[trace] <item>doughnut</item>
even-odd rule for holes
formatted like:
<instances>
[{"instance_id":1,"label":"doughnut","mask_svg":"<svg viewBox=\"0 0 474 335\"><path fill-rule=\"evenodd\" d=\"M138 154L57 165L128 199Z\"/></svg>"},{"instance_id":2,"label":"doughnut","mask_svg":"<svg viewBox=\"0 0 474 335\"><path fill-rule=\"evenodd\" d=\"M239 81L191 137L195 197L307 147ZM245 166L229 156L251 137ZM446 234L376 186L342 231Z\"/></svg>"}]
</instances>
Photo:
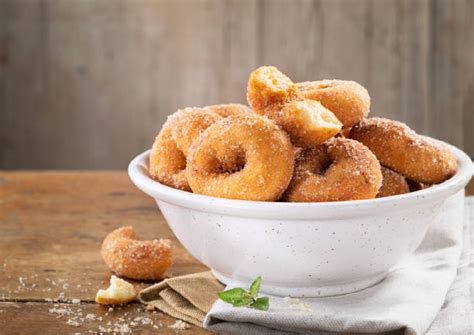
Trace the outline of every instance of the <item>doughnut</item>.
<instances>
[{"instance_id":1,"label":"doughnut","mask_svg":"<svg viewBox=\"0 0 474 335\"><path fill-rule=\"evenodd\" d=\"M322 81L303 82L295 84L299 90L301 95L305 98L319 101L322 105L333 113L345 127L350 127L358 123L369 114L370 106L370 97L366 89L361 85L353 81L337 80L320 80Z\"/></svg>"},{"instance_id":2,"label":"doughnut","mask_svg":"<svg viewBox=\"0 0 474 335\"><path fill-rule=\"evenodd\" d=\"M293 100L300 98L296 85L285 75L275 67L271 66L262 66L251 73L248 81L247 92L247 99L254 112L263 115L265 115L272 119L277 114L280 112L284 104Z\"/></svg>"},{"instance_id":3,"label":"doughnut","mask_svg":"<svg viewBox=\"0 0 474 335\"><path fill-rule=\"evenodd\" d=\"M274 67L267 66L259 68L251 73L248 83L247 94L248 101L255 113L267 116L283 129L289 134L292 142L295 146L307 147L322 143L329 138L337 134L341 129L342 125L332 112L327 109L319 103L312 100L302 98L299 94L296 85L286 76Z\"/></svg>"},{"instance_id":4,"label":"doughnut","mask_svg":"<svg viewBox=\"0 0 474 335\"><path fill-rule=\"evenodd\" d=\"M392 170L383 166L382 165L381 170L383 179L382 180L382 185L380 188L376 197L378 198L408 193L410 192L410 188L408 182L403 176Z\"/></svg>"},{"instance_id":5,"label":"doughnut","mask_svg":"<svg viewBox=\"0 0 474 335\"><path fill-rule=\"evenodd\" d=\"M229 104L225 104L211 105L206 108L208 108L222 117L237 116L248 113L252 113L253 114L252 110L247 106L240 104L231 103Z\"/></svg>"},{"instance_id":6,"label":"doughnut","mask_svg":"<svg viewBox=\"0 0 474 335\"><path fill-rule=\"evenodd\" d=\"M222 118L210 108L206 107L200 108L193 107L195 108L185 108L170 116L171 133L176 145L182 152L186 156L187 156L189 148L197 136L204 130L212 124Z\"/></svg>"},{"instance_id":7,"label":"doughnut","mask_svg":"<svg viewBox=\"0 0 474 335\"><path fill-rule=\"evenodd\" d=\"M207 108L185 108L169 116L162 129L156 138L151 151L149 161L149 172L151 177L168 186L187 191L191 191L185 175L186 157L190 146L196 137L206 128L221 118L219 115Z\"/></svg>"},{"instance_id":8,"label":"doughnut","mask_svg":"<svg viewBox=\"0 0 474 335\"><path fill-rule=\"evenodd\" d=\"M344 138L333 138L320 145L308 148L299 157L296 163L294 176L284 196L285 200L293 202L317 202L354 200L375 198L382 181L382 175L380 165L378 161L368 148L356 141Z\"/></svg>"},{"instance_id":9,"label":"doughnut","mask_svg":"<svg viewBox=\"0 0 474 335\"><path fill-rule=\"evenodd\" d=\"M195 141L190 149L187 162L186 173L187 179L193 192L211 196L233 199L264 201L270 201L277 200L287 187L292 177L294 162L294 149L286 133L268 119L255 114L224 118L206 129Z\"/></svg>"},{"instance_id":10,"label":"doughnut","mask_svg":"<svg viewBox=\"0 0 474 335\"><path fill-rule=\"evenodd\" d=\"M400 122L376 117L363 120L360 124L353 127L350 133L350 137L366 145L377 157L381 164L399 173L407 178L421 183L434 184L442 182L454 175L457 169L457 163L453 154L446 149L440 146L435 144L416 133L406 125Z\"/></svg>"},{"instance_id":11,"label":"doughnut","mask_svg":"<svg viewBox=\"0 0 474 335\"><path fill-rule=\"evenodd\" d=\"M115 230L108 234L102 243L101 252L103 258L106 264L116 275L138 280L157 280L163 278L164 274L171 264L171 241L166 239L142 241L138 237L132 226L127 226Z\"/></svg>"},{"instance_id":12,"label":"doughnut","mask_svg":"<svg viewBox=\"0 0 474 335\"><path fill-rule=\"evenodd\" d=\"M328 110L322 106L319 102L310 100L296 100L286 104L281 111L276 119L278 125L282 127L289 134L293 144L302 147L307 147L321 143L339 133L342 125L336 117Z\"/></svg>"}]
</instances>

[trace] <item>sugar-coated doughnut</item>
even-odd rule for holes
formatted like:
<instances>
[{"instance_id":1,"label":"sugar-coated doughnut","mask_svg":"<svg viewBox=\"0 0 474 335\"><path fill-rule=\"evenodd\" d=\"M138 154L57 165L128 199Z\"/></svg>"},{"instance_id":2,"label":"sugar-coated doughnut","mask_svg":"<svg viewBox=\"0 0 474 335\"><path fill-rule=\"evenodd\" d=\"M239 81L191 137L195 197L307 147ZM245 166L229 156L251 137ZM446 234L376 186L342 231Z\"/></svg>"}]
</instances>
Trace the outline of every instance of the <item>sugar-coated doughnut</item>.
<instances>
[{"instance_id":1,"label":"sugar-coated doughnut","mask_svg":"<svg viewBox=\"0 0 474 335\"><path fill-rule=\"evenodd\" d=\"M378 191L377 198L385 197L390 196L401 194L409 193L410 189L409 185L407 181L403 176L396 172L383 166L382 165L381 170L383 179L382 181L382 185Z\"/></svg>"},{"instance_id":2,"label":"sugar-coated doughnut","mask_svg":"<svg viewBox=\"0 0 474 335\"><path fill-rule=\"evenodd\" d=\"M339 133L342 125L336 117L328 110L322 106L319 102L310 100L295 100L284 105L280 113L275 117L276 123L282 127L289 134L293 144L302 147L307 147L319 144Z\"/></svg>"},{"instance_id":3,"label":"sugar-coated doughnut","mask_svg":"<svg viewBox=\"0 0 474 335\"><path fill-rule=\"evenodd\" d=\"M106 236L102 244L101 253L104 260L108 267L117 275L139 280L157 280L162 278L172 262L171 257L171 241L166 239L152 240L145 241L139 240L135 230L130 226L126 226L115 230Z\"/></svg>"},{"instance_id":4,"label":"sugar-coated doughnut","mask_svg":"<svg viewBox=\"0 0 474 335\"><path fill-rule=\"evenodd\" d=\"M251 73L248 83L247 92L247 97L249 102L255 113L267 116L288 133L293 144L297 146L306 147L319 144L338 133L341 129L342 125L332 112L327 109L317 102L310 100L303 99L299 94L295 84L289 78L274 67L268 66L263 66Z\"/></svg>"},{"instance_id":5,"label":"sugar-coated doughnut","mask_svg":"<svg viewBox=\"0 0 474 335\"><path fill-rule=\"evenodd\" d=\"M278 199L287 187L292 177L294 162L294 150L287 134L267 118L256 115L246 115L237 117L229 117L216 122L202 133L193 144L189 152L186 173L188 181L193 192L201 194L225 198L262 201L272 201Z\"/></svg>"},{"instance_id":6,"label":"sugar-coated doughnut","mask_svg":"<svg viewBox=\"0 0 474 335\"><path fill-rule=\"evenodd\" d=\"M211 105L206 108L208 108L222 117L236 116L240 116L243 114L253 113L251 109L247 106L242 104L230 103L228 104L223 104Z\"/></svg>"},{"instance_id":7,"label":"sugar-coated doughnut","mask_svg":"<svg viewBox=\"0 0 474 335\"><path fill-rule=\"evenodd\" d=\"M345 127L351 127L359 122L368 115L370 108L370 97L367 90L361 85L354 81L338 80L322 80L317 81L297 83L296 85L300 93L304 98L316 100L333 113Z\"/></svg>"},{"instance_id":8,"label":"sugar-coated doughnut","mask_svg":"<svg viewBox=\"0 0 474 335\"><path fill-rule=\"evenodd\" d=\"M375 198L382 181L381 167L378 161L368 148L356 141L343 138L333 138L318 146L306 149L297 159L294 176L284 196L286 200L293 202L313 202L336 201L367 199Z\"/></svg>"},{"instance_id":9,"label":"sugar-coated doughnut","mask_svg":"<svg viewBox=\"0 0 474 335\"><path fill-rule=\"evenodd\" d=\"M187 181L185 173L186 161L186 157L190 146L196 137L206 128L221 118L220 116L209 109L205 108L187 108L180 110L168 117L160 132L156 138L151 151L149 161L149 172L151 177L166 185L187 191L191 190Z\"/></svg>"},{"instance_id":10,"label":"sugar-coated doughnut","mask_svg":"<svg viewBox=\"0 0 474 335\"><path fill-rule=\"evenodd\" d=\"M189 148L197 136L208 127L222 118L210 108L206 107L202 108L198 107L192 108L184 108L173 114L169 117L169 125L172 129L171 132L174 140L178 148L182 151L185 156L187 156Z\"/></svg>"},{"instance_id":11,"label":"sugar-coated doughnut","mask_svg":"<svg viewBox=\"0 0 474 335\"><path fill-rule=\"evenodd\" d=\"M297 86L290 79L275 67L271 66L262 66L251 73L248 81L247 92L247 99L254 112L263 115L265 115L272 119L275 115L275 114L280 112L284 104L299 98Z\"/></svg>"},{"instance_id":12,"label":"sugar-coated doughnut","mask_svg":"<svg viewBox=\"0 0 474 335\"><path fill-rule=\"evenodd\" d=\"M365 145L377 156L381 164L401 174L407 178L418 182L430 184L440 183L454 175L457 169L457 163L453 154L446 148L434 144L416 133L406 125L400 122L376 117L363 120L360 124L353 127L349 136Z\"/></svg>"}]
</instances>

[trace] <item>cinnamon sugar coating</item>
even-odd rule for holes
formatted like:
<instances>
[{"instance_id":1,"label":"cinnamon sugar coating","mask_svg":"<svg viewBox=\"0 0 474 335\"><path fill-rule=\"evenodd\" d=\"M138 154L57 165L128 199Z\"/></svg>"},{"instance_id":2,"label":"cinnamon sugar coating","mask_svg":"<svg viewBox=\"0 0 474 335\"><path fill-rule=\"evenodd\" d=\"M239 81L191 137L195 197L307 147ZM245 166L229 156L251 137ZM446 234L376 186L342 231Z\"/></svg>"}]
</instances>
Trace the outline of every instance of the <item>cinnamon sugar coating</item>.
<instances>
[{"instance_id":1,"label":"cinnamon sugar coating","mask_svg":"<svg viewBox=\"0 0 474 335\"><path fill-rule=\"evenodd\" d=\"M273 201L278 199L285 190L292 177L294 162L294 150L287 134L267 118L256 115L244 115L246 116L230 117L218 121L201 134L191 147L186 170L187 179L193 192L218 197L234 199L265 201Z\"/></svg>"},{"instance_id":2,"label":"cinnamon sugar coating","mask_svg":"<svg viewBox=\"0 0 474 335\"><path fill-rule=\"evenodd\" d=\"M294 176L283 198L292 202L313 202L336 201L367 199L375 198L382 181L381 167L375 156L362 144L352 140L343 138L333 138L321 145L306 149L297 159Z\"/></svg>"},{"instance_id":3,"label":"cinnamon sugar coating","mask_svg":"<svg viewBox=\"0 0 474 335\"><path fill-rule=\"evenodd\" d=\"M115 230L106 236L102 244L101 253L104 260L108 267L117 275L138 280L155 280L162 279L166 271L170 266L172 262L171 256L171 241L164 239L143 241L139 239L134 229L130 226L126 226Z\"/></svg>"},{"instance_id":4,"label":"cinnamon sugar coating","mask_svg":"<svg viewBox=\"0 0 474 335\"><path fill-rule=\"evenodd\" d=\"M353 127L349 136L365 145L377 156L381 164L401 174L407 178L419 182L429 184L434 184L442 182L448 179L456 173L457 167L456 158L448 149L433 143L415 132L403 123L387 119L375 117L363 120L360 124Z\"/></svg>"},{"instance_id":5,"label":"cinnamon sugar coating","mask_svg":"<svg viewBox=\"0 0 474 335\"><path fill-rule=\"evenodd\" d=\"M396 172L383 166L381 167L382 177L383 175L382 185L379 190L377 197L378 198L396 195L408 193L410 192L410 188L408 182L403 176Z\"/></svg>"},{"instance_id":6,"label":"cinnamon sugar coating","mask_svg":"<svg viewBox=\"0 0 474 335\"><path fill-rule=\"evenodd\" d=\"M322 80L318 81L314 81L297 83L296 85L302 97L318 101L326 108L332 112L337 117L344 127L350 127L360 122L363 118L367 116L370 110L370 97L367 90L361 85L356 82L343 80Z\"/></svg>"}]
</instances>

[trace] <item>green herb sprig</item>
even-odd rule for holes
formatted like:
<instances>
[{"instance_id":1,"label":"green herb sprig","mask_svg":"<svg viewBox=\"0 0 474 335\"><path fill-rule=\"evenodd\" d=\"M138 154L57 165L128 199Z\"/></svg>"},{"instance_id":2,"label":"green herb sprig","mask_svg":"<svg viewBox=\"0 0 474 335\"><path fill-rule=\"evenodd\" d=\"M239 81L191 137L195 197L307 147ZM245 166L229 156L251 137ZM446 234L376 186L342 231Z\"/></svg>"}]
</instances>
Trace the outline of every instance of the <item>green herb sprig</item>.
<instances>
[{"instance_id":1,"label":"green herb sprig","mask_svg":"<svg viewBox=\"0 0 474 335\"><path fill-rule=\"evenodd\" d=\"M241 288L234 288L224 291L218 292L218 297L225 302L232 304L235 307L240 307L244 306L260 310L265 311L269 309L269 297L265 296L261 297L258 297L260 286L262 279L259 275L252 283L248 291Z\"/></svg>"}]
</instances>

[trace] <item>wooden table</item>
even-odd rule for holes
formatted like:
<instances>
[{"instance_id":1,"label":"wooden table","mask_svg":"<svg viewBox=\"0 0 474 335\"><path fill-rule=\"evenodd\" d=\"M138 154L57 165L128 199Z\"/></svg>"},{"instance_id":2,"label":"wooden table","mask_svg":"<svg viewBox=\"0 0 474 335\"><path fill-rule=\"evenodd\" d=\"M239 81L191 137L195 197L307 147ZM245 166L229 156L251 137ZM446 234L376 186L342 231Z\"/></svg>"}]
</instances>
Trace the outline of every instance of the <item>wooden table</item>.
<instances>
[{"instance_id":1,"label":"wooden table","mask_svg":"<svg viewBox=\"0 0 474 335\"><path fill-rule=\"evenodd\" d=\"M94 297L98 288L106 287L111 274L103 263L99 251L102 239L109 232L116 228L132 224L142 236L171 239L175 246L175 261L169 272L172 276L202 271L207 269L185 251L169 229L153 200L139 191L129 180L125 172L62 172L36 172L0 172L0 333L49 334L83 333L117 329L126 324L134 332L146 333L174 334L178 331L167 326L174 324L175 319L157 312L150 312L137 302L112 310L94 303ZM193 326L184 332L195 334L206 334L205 330ZM474 182L468 186L468 194L474 194ZM140 287L145 287L146 283L135 283Z\"/></svg>"},{"instance_id":2,"label":"wooden table","mask_svg":"<svg viewBox=\"0 0 474 335\"><path fill-rule=\"evenodd\" d=\"M111 274L102 260L99 252L102 240L106 234L116 228L132 224L142 236L171 239L175 246L174 263L169 272L173 276L202 271L208 269L190 255L178 242L168 227L153 200L137 189L130 181L125 172L0 172L0 334L60 334L97 332L101 329L118 329L126 323L133 332L144 333L174 334L181 331L169 328L176 320L160 313L146 311L143 305L134 303L112 310L93 302L97 288L106 288ZM210 333L195 326L183 332L193 334L205 334Z\"/></svg>"}]
</instances>

